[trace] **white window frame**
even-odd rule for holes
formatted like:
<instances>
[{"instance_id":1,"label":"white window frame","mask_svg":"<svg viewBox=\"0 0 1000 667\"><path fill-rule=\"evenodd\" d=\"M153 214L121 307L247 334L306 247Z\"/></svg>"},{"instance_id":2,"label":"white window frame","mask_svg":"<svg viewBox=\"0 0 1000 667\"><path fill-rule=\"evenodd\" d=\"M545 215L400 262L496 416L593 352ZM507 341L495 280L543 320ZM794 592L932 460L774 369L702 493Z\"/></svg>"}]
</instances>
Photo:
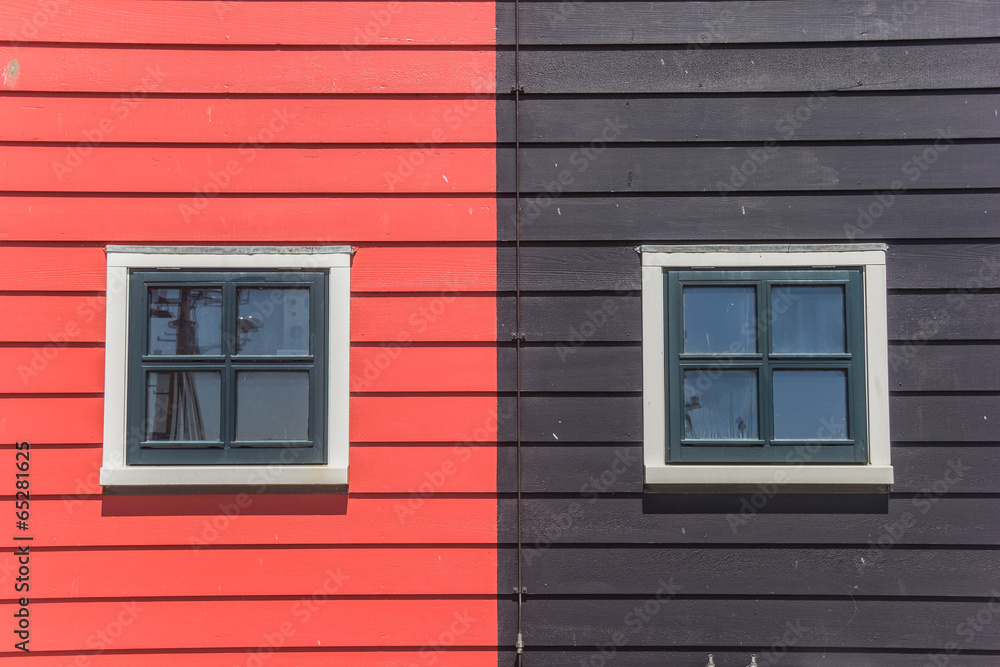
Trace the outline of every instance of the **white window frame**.
<instances>
[{"instance_id":1,"label":"white window frame","mask_svg":"<svg viewBox=\"0 0 1000 667\"><path fill-rule=\"evenodd\" d=\"M350 272L352 249L348 246L308 247L187 247L107 246L107 300L103 459L99 482L105 487L188 486L347 486L349 474L349 423ZM129 466L126 462L127 394L129 271L149 269L295 270L294 269L328 270L328 397L326 425L327 463L320 465L228 465Z\"/></svg>"},{"instance_id":2,"label":"white window frame","mask_svg":"<svg viewBox=\"0 0 1000 667\"><path fill-rule=\"evenodd\" d=\"M885 244L855 244L851 245L711 245L643 246L639 248L642 260L642 324L644 456L645 484L651 489L704 491L722 488L737 490L741 487L768 488L777 491L819 490L828 491L853 491L887 487L894 482L890 459L889 392L885 254ZM686 269L728 269L814 268L862 268L864 284L866 397L869 460L867 464L702 464L670 463L666 462L666 404L664 298L663 278L665 270Z\"/></svg>"}]
</instances>

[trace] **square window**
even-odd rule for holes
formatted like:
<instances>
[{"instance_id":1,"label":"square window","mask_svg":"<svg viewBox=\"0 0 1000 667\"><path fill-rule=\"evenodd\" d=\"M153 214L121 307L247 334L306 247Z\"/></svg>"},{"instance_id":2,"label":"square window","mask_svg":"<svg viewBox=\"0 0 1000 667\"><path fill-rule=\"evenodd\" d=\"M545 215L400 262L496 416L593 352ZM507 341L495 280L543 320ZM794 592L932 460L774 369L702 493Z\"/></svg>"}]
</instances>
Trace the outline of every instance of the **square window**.
<instances>
[{"instance_id":1,"label":"square window","mask_svg":"<svg viewBox=\"0 0 1000 667\"><path fill-rule=\"evenodd\" d=\"M142 248L109 246L108 267L104 462L100 482L106 486L245 486L346 485L348 466L348 393L350 248Z\"/></svg>"},{"instance_id":2,"label":"square window","mask_svg":"<svg viewBox=\"0 0 1000 667\"><path fill-rule=\"evenodd\" d=\"M887 341L885 295L885 245L852 246L643 246L643 281L644 449L647 486L667 488L772 484L823 489L885 486L893 483L889 455Z\"/></svg>"}]
</instances>

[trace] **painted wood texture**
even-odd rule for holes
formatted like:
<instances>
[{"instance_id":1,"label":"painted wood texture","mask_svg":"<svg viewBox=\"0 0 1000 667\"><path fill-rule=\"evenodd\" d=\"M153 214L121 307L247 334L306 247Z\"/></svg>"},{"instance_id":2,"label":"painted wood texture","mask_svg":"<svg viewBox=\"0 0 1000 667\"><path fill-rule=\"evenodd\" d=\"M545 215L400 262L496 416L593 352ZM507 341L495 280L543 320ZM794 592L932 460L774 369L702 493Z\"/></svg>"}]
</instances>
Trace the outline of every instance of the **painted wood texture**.
<instances>
[{"instance_id":1,"label":"painted wood texture","mask_svg":"<svg viewBox=\"0 0 1000 667\"><path fill-rule=\"evenodd\" d=\"M197 49L139 46L127 49L127 59L118 48L7 45L0 48L0 63L17 62L17 75L6 76L6 89L29 92L122 93L127 101L131 96L144 97L150 93L272 94L416 94L420 93L487 94L494 92L494 49L486 47L439 49L412 47L383 47L371 49L266 49L230 47L215 49Z\"/></svg>"},{"instance_id":2,"label":"painted wood texture","mask_svg":"<svg viewBox=\"0 0 1000 667\"><path fill-rule=\"evenodd\" d=\"M431 98L419 96L352 97L248 97L230 98L150 97L126 98L114 95L83 95L75 97L24 94L0 97L0 114L12 121L0 129L0 141L191 143L195 142L248 144L295 143L321 144L342 143L454 143L494 141L494 104L490 98L464 95ZM175 121L183 116L183 125Z\"/></svg>"},{"instance_id":3,"label":"painted wood texture","mask_svg":"<svg viewBox=\"0 0 1000 667\"><path fill-rule=\"evenodd\" d=\"M0 1L0 13L4 16L5 38L17 42L103 43L108 44L271 45L338 45L352 47L425 44L446 45L488 45L494 42L493 4L484 2L425 2L363 1L337 5L309 2L248 2L229 0L215 4L189 0L161 3L154 0L86 0L69 3L58 0L39 16L39 7L10 0Z\"/></svg>"},{"instance_id":4,"label":"painted wood texture","mask_svg":"<svg viewBox=\"0 0 1000 667\"><path fill-rule=\"evenodd\" d=\"M2 83L0 145L0 345L0 451L23 439L32 442L32 570L44 579L32 593L32 664L236 664L390 666L495 664L496 659L496 162L494 4L479 2L238 2L85 0L44 5L0 0ZM356 250L351 271L351 484L348 494L247 493L111 495L99 486L102 441L106 259L105 245L352 245ZM120 626L122 635L103 647L100 632ZM141 611L122 622L123 603ZM4 648L0 660L24 661Z\"/></svg>"},{"instance_id":5,"label":"painted wood texture","mask_svg":"<svg viewBox=\"0 0 1000 667\"><path fill-rule=\"evenodd\" d=\"M958 624L991 604L991 562L1000 534L988 519L1000 491L994 479L1000 440L994 349L1000 328L995 238L1000 231L996 99L997 16L986 3L943 2L924 13L915 5L786 2L521 2L520 117L521 363L509 341L514 332L514 154L503 145L498 156L498 279L498 388L511 392L519 374L522 387L520 485L512 398L499 400L498 486L504 492L524 491L524 627L532 657L547 667L612 663L628 667L704 665L712 652L718 665L775 664L910 665L937 662L949 640L975 650L951 661L984 667L1000 655L998 636L957 637ZM642 459L640 244L841 243L873 241L888 243L890 406L894 487L882 494L760 493L663 493L644 490ZM513 600L499 600L500 646L514 642L518 608ZM518 517L514 500L503 498L499 509L500 540L513 546ZM498 591L517 585L514 547L499 553ZM497 107L499 138L514 139L514 102L506 94ZM497 91L507 91L514 79L513 55L504 48L497 57ZM498 5L498 42L508 44L513 35L512 2ZM810 628L785 651L786 620ZM681 587L675 598L655 600L669 581ZM510 667L515 655L502 649L498 665ZM634 610L648 604L657 612L640 619Z\"/></svg>"}]
</instances>

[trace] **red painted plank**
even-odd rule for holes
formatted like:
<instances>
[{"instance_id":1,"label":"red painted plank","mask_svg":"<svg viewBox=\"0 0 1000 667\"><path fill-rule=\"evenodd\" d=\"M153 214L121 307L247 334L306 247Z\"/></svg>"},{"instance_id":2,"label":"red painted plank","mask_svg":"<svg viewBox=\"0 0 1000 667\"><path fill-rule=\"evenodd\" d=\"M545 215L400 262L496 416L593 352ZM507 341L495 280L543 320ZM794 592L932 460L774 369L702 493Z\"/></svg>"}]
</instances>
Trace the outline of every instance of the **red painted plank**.
<instances>
[{"instance_id":1,"label":"red painted plank","mask_svg":"<svg viewBox=\"0 0 1000 667\"><path fill-rule=\"evenodd\" d=\"M441 546L417 548L387 546L374 548L343 547L267 549L253 548L212 549L45 551L32 552L32 570L45 574L32 581L31 594L35 599L250 596L308 596L321 585L329 571L340 575L341 583L337 595L381 596L390 595L488 595L496 593L496 549L491 547L455 548ZM0 557L0 572L17 572L16 556L6 551ZM13 598L12 586L5 586L7 599Z\"/></svg>"},{"instance_id":2,"label":"red painted plank","mask_svg":"<svg viewBox=\"0 0 1000 667\"><path fill-rule=\"evenodd\" d=\"M231 494L191 496L121 496L106 498L78 499L70 495L62 499L32 500L29 528L37 547L74 547L181 546L201 549L211 545L249 545L422 544L463 544L496 545L496 498L406 497L378 498L324 494L239 496ZM0 510L12 517L15 508L11 499L0 502Z\"/></svg>"},{"instance_id":3,"label":"red painted plank","mask_svg":"<svg viewBox=\"0 0 1000 667\"><path fill-rule=\"evenodd\" d=\"M477 341L492 342L496 340L496 300L494 295L476 295L460 294L451 301L451 294L417 295L387 296L373 294L353 295L351 303L352 341L397 343L411 341L445 342L450 341Z\"/></svg>"},{"instance_id":4,"label":"red painted plank","mask_svg":"<svg viewBox=\"0 0 1000 667\"><path fill-rule=\"evenodd\" d=\"M487 148L284 148L244 146L240 147L127 147L103 145L81 151L76 145L68 146L0 145L0 182L6 191L115 192L166 192L191 193L189 198L177 201L177 212L185 223L192 222L214 203L219 194L264 193L486 193L496 191L495 150Z\"/></svg>"},{"instance_id":5,"label":"red painted plank","mask_svg":"<svg viewBox=\"0 0 1000 667\"><path fill-rule=\"evenodd\" d=\"M398 292L427 291L439 292L444 306L461 291L494 291L496 287L496 249L492 246L447 246L443 247L360 247L353 260L351 280L352 291L361 292L388 291ZM0 246L0 284L4 290L38 291L57 290L104 291L106 287L106 257L103 247L84 247Z\"/></svg>"},{"instance_id":6,"label":"red painted plank","mask_svg":"<svg viewBox=\"0 0 1000 667\"><path fill-rule=\"evenodd\" d=\"M102 442L103 416L103 398L91 397L59 397L0 398L0 442L8 443L22 441L28 441L34 444L82 444Z\"/></svg>"},{"instance_id":7,"label":"red painted plank","mask_svg":"<svg viewBox=\"0 0 1000 667\"><path fill-rule=\"evenodd\" d=\"M452 302L449 296L417 294L402 296L363 294L352 296L352 340L363 342L383 342L392 343L414 341L430 342L471 341L491 342L496 340L496 301L492 295L459 295ZM0 342L104 342L105 300L103 296L21 295L0 295L0 311L6 315L0 319Z\"/></svg>"},{"instance_id":8,"label":"red painted plank","mask_svg":"<svg viewBox=\"0 0 1000 667\"><path fill-rule=\"evenodd\" d=\"M374 347L354 347L351 353L351 391L356 392L496 392L496 351L494 347L413 347L407 342L399 344ZM91 393L103 392L104 348L68 348L51 343L43 346L0 348L0 394Z\"/></svg>"},{"instance_id":9,"label":"red painted plank","mask_svg":"<svg viewBox=\"0 0 1000 667\"><path fill-rule=\"evenodd\" d=\"M491 2L362 1L341 3L291 2L259 2L175 0L171 2L156 0L58 0L41 5L16 0L1 0L0 5L0 32L4 39L21 42L129 43L136 44L254 44L345 45L494 44L495 5Z\"/></svg>"},{"instance_id":10,"label":"red painted plank","mask_svg":"<svg viewBox=\"0 0 1000 667\"><path fill-rule=\"evenodd\" d=\"M350 450L351 493L491 493L496 491L496 450L492 442L476 446L391 444L355 445ZM33 469L41 472L32 479L32 492L39 496L67 497L73 500L81 500L102 494L99 478L102 456L100 444L86 447L35 446L31 452ZM0 455L13 460L12 445L0 447Z\"/></svg>"},{"instance_id":11,"label":"red painted plank","mask_svg":"<svg viewBox=\"0 0 1000 667\"><path fill-rule=\"evenodd\" d=\"M482 291L492 292L496 290L496 261L497 254L495 245L479 246L431 247L360 247L353 259L351 281L352 291L359 292L390 291L441 291L440 296L443 305L449 305L459 292Z\"/></svg>"},{"instance_id":12,"label":"red painted plank","mask_svg":"<svg viewBox=\"0 0 1000 667\"><path fill-rule=\"evenodd\" d=\"M495 667L497 663L497 650L419 650L339 649L328 651L309 651L284 650L274 653L266 648L261 652L233 651L210 651L194 653L172 652L168 654L138 653L101 653L75 651L72 660L65 655L41 655L36 652L31 656L30 667L74 667L78 665L89 667L176 667L216 667L223 665L241 667L344 667L413 667L427 664L432 657L434 667ZM0 658L23 658L24 654L0 653Z\"/></svg>"},{"instance_id":13,"label":"red painted plank","mask_svg":"<svg viewBox=\"0 0 1000 667\"><path fill-rule=\"evenodd\" d=\"M141 47L121 49L19 45L0 47L0 62L5 63L7 89L30 92L112 92L143 96L151 92L242 94L250 93L387 94L471 93L488 95L495 92L495 49L491 47L470 47L462 49L407 47L357 50L320 48L303 50L220 48L169 48ZM17 60L16 75L7 65Z\"/></svg>"},{"instance_id":14,"label":"red painted plank","mask_svg":"<svg viewBox=\"0 0 1000 667\"><path fill-rule=\"evenodd\" d=\"M362 395L351 398L351 442L489 442L495 440L496 426L496 398L487 396L417 396L391 397ZM103 397L30 397L32 398L2 398L3 413L0 417L0 442L27 441L40 444L82 444L102 442Z\"/></svg>"},{"instance_id":15,"label":"red painted plank","mask_svg":"<svg viewBox=\"0 0 1000 667\"><path fill-rule=\"evenodd\" d=\"M450 445L433 447L412 445L378 445L356 446L351 449L351 490L360 493L401 493L421 495L456 493L496 493L497 450L493 444L485 443L480 446Z\"/></svg>"},{"instance_id":16,"label":"red painted plank","mask_svg":"<svg viewBox=\"0 0 1000 667\"><path fill-rule=\"evenodd\" d=\"M125 101L118 97L73 97L19 96L0 98L0 116L7 121L0 127L0 141L88 142L94 144L111 142L258 143L447 143L470 142L490 143L496 140L494 99L485 97L435 99L415 96L384 98L287 98L150 98ZM264 133L272 124L281 125L280 132Z\"/></svg>"},{"instance_id":17,"label":"red painted plank","mask_svg":"<svg viewBox=\"0 0 1000 667\"><path fill-rule=\"evenodd\" d=\"M0 393L7 394L72 393L103 393L104 357L104 348L74 348L62 347L55 343L43 346L0 348Z\"/></svg>"},{"instance_id":18,"label":"red painted plank","mask_svg":"<svg viewBox=\"0 0 1000 667\"><path fill-rule=\"evenodd\" d=\"M494 241L496 237L496 200L488 197L457 197L439 198L419 196L381 197L219 197L201 211L184 216L179 205L190 204L190 194L170 197L82 197L12 196L0 197L0 238L10 241L77 241L116 244L247 244L336 244L389 242Z\"/></svg>"},{"instance_id":19,"label":"red painted plank","mask_svg":"<svg viewBox=\"0 0 1000 667\"><path fill-rule=\"evenodd\" d=\"M438 636L454 646L496 646L497 608L495 599L402 600L330 599L325 591L336 590L333 577L317 582L316 599L231 601L156 601L31 603L31 651L71 651L100 647L102 633L117 650L146 648L179 649L243 646L269 648L268 639L285 647L386 646L424 646ZM0 609L4 617L11 618L15 607L6 603Z\"/></svg>"},{"instance_id":20,"label":"red painted plank","mask_svg":"<svg viewBox=\"0 0 1000 667\"><path fill-rule=\"evenodd\" d=\"M58 295L0 295L0 338L0 342L35 342L59 344L70 342L103 342L105 326L105 298L101 296L77 295L68 296ZM0 257L4 253L0 247Z\"/></svg>"},{"instance_id":21,"label":"red painted plank","mask_svg":"<svg viewBox=\"0 0 1000 667\"><path fill-rule=\"evenodd\" d=\"M362 396L351 397L351 442L425 442L486 443L496 440L497 418L497 401L495 396L403 396Z\"/></svg>"},{"instance_id":22,"label":"red painted plank","mask_svg":"<svg viewBox=\"0 0 1000 667\"><path fill-rule=\"evenodd\" d=\"M438 346L430 347L414 347L404 344L373 347L354 347L351 352L351 392L495 392L497 387L496 376L497 354L495 345L471 347Z\"/></svg>"},{"instance_id":23,"label":"red painted plank","mask_svg":"<svg viewBox=\"0 0 1000 667\"><path fill-rule=\"evenodd\" d=\"M21 247L1 246L0 251L0 289L7 291L105 291L107 286L106 271L106 258L103 247Z\"/></svg>"}]
</instances>

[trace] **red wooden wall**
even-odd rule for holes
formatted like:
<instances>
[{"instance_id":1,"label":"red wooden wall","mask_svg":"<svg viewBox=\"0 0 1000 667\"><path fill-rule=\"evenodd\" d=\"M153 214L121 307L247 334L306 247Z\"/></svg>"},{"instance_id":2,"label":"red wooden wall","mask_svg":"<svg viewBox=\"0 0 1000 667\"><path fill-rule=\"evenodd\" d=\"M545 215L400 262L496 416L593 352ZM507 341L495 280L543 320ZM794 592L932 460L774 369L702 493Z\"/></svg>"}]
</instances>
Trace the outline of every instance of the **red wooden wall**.
<instances>
[{"instance_id":1,"label":"red wooden wall","mask_svg":"<svg viewBox=\"0 0 1000 667\"><path fill-rule=\"evenodd\" d=\"M0 172L0 493L4 500L0 535L13 534L13 442L32 443L31 657L13 651L10 629L16 571L10 547L0 555L0 657L16 655L30 665L428 665L472 667L496 664L496 279L494 5L488 2L387 1L314 2L157 0L1 0L0 10ZM97 481L102 433L105 244L349 244L358 248L352 270L351 491L349 495L104 497Z\"/></svg>"}]
</instances>

